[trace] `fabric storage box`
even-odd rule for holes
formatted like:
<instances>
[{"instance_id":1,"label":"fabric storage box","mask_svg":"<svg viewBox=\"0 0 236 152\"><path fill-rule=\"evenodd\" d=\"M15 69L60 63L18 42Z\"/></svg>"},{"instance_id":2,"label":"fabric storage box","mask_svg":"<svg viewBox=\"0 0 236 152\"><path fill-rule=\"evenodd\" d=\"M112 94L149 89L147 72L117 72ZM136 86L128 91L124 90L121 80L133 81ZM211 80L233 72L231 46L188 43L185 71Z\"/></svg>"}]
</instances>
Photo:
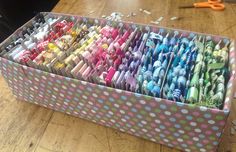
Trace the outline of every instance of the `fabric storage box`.
<instances>
[{"instance_id":1,"label":"fabric storage box","mask_svg":"<svg viewBox=\"0 0 236 152\"><path fill-rule=\"evenodd\" d=\"M16 98L71 115L85 119L109 127L155 142L186 151L200 151L205 152L216 151L218 145L220 141L230 110L231 101L233 96L233 88L235 61L235 41L231 40L229 65L231 70L231 76L227 85L227 90L223 110L214 109L177 102L122 90L95 84L55 74L23 65L4 58L0 58L0 67L2 74ZM123 22L119 22L127 26L137 26L141 28L148 28L155 32L160 28L171 31L173 29ZM102 19L95 19L77 16L72 16L79 20L101 22L99 23L110 24L116 23L113 21L109 21ZM26 26L32 22L33 19L20 28L1 44L1 46L10 41L14 35L20 31ZM208 35L215 41L219 41L228 38L217 36ZM191 31L176 30L186 35L193 33L199 35L205 35L205 34L190 32ZM60 16L71 17L71 15L67 15L54 13L42 13L54 16Z\"/></svg>"}]
</instances>

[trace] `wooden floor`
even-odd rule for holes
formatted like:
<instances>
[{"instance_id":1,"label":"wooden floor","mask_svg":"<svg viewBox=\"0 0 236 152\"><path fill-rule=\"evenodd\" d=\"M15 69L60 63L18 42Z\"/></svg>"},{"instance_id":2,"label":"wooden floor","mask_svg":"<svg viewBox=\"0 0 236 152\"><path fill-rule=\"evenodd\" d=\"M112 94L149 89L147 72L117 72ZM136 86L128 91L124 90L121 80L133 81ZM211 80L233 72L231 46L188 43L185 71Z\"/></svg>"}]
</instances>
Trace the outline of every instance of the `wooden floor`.
<instances>
[{"instance_id":1,"label":"wooden floor","mask_svg":"<svg viewBox=\"0 0 236 152\"><path fill-rule=\"evenodd\" d=\"M100 126L90 122L41 107L24 102L19 101L14 98L7 86L2 77L0 75L0 152L10 152L14 151L21 152L178 152L178 150L173 149L122 133L118 131ZM88 16L99 17L103 15L107 15L115 11L119 11L126 15L131 12L137 13L137 17L128 18L124 17L124 20L149 24L150 20L155 20L161 16L165 17L159 25L164 26L213 34L227 36L231 38L236 38L236 5L232 5L226 4L226 10L222 12L217 12L210 9L178 9L178 5L189 4L194 1L186 0L137 0L61 0L54 9L53 11L87 16L90 11L96 11ZM236 118L236 103L234 102L226 130L218 151L223 152L229 150L236 152L236 136L229 136L229 128L232 120ZM150 10L153 14L150 16L139 13L139 8ZM183 17L178 21L170 21L169 18L173 16Z\"/></svg>"}]
</instances>

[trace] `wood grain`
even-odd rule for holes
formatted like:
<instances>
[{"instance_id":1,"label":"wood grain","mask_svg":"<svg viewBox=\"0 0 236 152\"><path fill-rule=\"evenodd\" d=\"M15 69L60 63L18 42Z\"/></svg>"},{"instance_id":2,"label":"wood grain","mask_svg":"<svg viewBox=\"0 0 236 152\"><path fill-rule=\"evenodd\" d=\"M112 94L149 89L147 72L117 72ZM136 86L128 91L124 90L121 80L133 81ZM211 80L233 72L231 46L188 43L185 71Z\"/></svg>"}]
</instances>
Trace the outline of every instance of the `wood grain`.
<instances>
[{"instance_id":1,"label":"wood grain","mask_svg":"<svg viewBox=\"0 0 236 152\"><path fill-rule=\"evenodd\" d=\"M12 95L2 77L0 77L0 152L22 151L33 152L180 152L174 149L145 140L108 128L80 119L34 105L16 100ZM211 9L178 9L179 5L191 4L194 1L188 0L177 0L173 1L169 0L99 0L60 0L53 10L55 12L74 14L84 16L88 16L101 18L102 15L108 15L115 11L122 12L125 16L122 20L140 23L150 24L150 20L155 20L162 16L164 17L163 21L159 24L162 26L180 29L190 30L198 32L227 36L236 39L236 5L232 4L226 4L226 9L221 12L212 11ZM219 152L231 150L232 152L236 151L236 136L230 136L229 129L231 125L231 121L236 118L236 106L235 101L232 105L232 110L225 131L223 135L223 139L219 147ZM147 9L152 12L152 15L146 15L139 12L139 8ZM183 18L177 21L169 21L174 15ZM131 12L135 12L137 16L129 18L125 17ZM89 11L94 11L93 14L88 15Z\"/></svg>"}]
</instances>

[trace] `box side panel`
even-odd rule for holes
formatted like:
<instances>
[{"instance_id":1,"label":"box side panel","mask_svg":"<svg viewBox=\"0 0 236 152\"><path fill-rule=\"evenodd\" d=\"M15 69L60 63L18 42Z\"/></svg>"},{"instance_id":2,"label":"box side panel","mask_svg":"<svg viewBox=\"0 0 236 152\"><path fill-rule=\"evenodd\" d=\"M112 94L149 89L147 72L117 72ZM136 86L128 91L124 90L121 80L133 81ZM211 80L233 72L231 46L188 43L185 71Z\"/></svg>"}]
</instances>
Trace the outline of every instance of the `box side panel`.
<instances>
[{"instance_id":1,"label":"box side panel","mask_svg":"<svg viewBox=\"0 0 236 152\"><path fill-rule=\"evenodd\" d=\"M217 146L225 124L228 113L224 113L224 111L192 106L181 103L177 103L163 99L155 98L121 90L93 84L49 73L17 64L8 60L1 59L2 69L2 74L8 83L14 94L17 98L49 108L89 120L102 125L114 128L127 133L156 142L187 151L214 151Z\"/></svg>"}]
</instances>

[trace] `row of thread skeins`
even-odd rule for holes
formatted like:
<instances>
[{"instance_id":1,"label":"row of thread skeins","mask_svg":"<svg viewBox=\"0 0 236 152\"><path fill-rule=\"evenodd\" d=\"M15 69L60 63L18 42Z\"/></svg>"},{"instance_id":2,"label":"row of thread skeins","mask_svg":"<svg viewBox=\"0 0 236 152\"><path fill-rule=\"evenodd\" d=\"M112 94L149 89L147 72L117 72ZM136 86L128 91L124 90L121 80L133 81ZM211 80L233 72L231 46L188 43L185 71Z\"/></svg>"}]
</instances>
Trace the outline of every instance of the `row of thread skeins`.
<instances>
[{"instance_id":1,"label":"row of thread skeins","mask_svg":"<svg viewBox=\"0 0 236 152\"><path fill-rule=\"evenodd\" d=\"M160 32L158 33L151 33L148 37L144 51L145 57L142 63L141 62L142 67L138 74L137 80L138 82L138 88L136 92L153 96L160 97L178 102L182 102L187 103L200 105L213 108L222 108L224 98L226 90L226 85L229 78L228 63L229 40L225 39L217 42L213 41L210 37L199 36L192 34L185 36L177 32L169 33Z\"/></svg>"}]
</instances>

